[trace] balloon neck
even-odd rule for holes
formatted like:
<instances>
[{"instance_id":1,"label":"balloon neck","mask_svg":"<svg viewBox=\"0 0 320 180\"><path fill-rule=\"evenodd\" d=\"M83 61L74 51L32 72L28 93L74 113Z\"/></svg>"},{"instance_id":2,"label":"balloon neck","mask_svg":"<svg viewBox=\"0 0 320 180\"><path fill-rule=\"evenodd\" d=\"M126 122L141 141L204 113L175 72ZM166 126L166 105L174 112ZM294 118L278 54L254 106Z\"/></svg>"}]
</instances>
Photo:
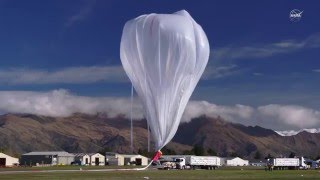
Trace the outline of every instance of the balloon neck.
<instances>
[{"instance_id":1,"label":"balloon neck","mask_svg":"<svg viewBox=\"0 0 320 180\"><path fill-rule=\"evenodd\" d=\"M162 155L162 154L161 150L157 150L159 151L156 151L152 159L152 161L157 161Z\"/></svg>"}]
</instances>

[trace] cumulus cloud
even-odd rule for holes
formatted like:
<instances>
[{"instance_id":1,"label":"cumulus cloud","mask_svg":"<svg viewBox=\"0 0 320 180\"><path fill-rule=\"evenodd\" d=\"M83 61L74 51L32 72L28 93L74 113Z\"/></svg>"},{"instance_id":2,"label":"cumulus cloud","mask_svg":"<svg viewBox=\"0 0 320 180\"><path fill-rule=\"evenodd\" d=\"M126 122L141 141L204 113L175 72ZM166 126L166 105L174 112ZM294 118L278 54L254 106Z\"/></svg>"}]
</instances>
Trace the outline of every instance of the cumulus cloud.
<instances>
[{"instance_id":1,"label":"cumulus cloud","mask_svg":"<svg viewBox=\"0 0 320 180\"><path fill-rule=\"evenodd\" d=\"M66 117L78 112L87 114L106 113L111 117L115 117L119 115L123 115L130 119L131 105L130 98L100 97L92 97L80 96L73 94L68 91L63 89L46 92L18 91L0 91L0 112L5 113L26 113L50 116L59 116ZM270 128L278 131L292 129L296 131L303 128L320 128L320 111L301 106L287 105L280 105L274 104L256 107L253 107L239 104L232 106L219 105L203 101L190 101L187 106L182 118L182 122L188 122L192 119L204 115L210 117L221 117L225 120L246 125L258 125L266 128ZM138 98L134 98L132 109L132 117L135 119L143 119L143 108Z\"/></svg>"},{"instance_id":2,"label":"cumulus cloud","mask_svg":"<svg viewBox=\"0 0 320 180\"><path fill-rule=\"evenodd\" d=\"M100 112L107 113L110 117L114 117L118 115L124 115L128 118L130 117L131 109L131 102L129 98L99 97L91 97L79 96L72 94L69 91L62 89L45 92L19 91L0 91L0 112L7 113L26 113L50 116L59 116L66 117L78 112L80 113L95 114ZM225 119L235 121L238 119L249 119L255 111L252 107L242 105L228 106L220 106L204 101L190 101L182 118L182 122L188 122L192 119L204 115L211 117L215 117L219 116ZM136 98L134 98L132 113L134 119L143 119L143 109L140 101Z\"/></svg>"},{"instance_id":3,"label":"cumulus cloud","mask_svg":"<svg viewBox=\"0 0 320 180\"><path fill-rule=\"evenodd\" d=\"M299 128L312 127L316 125L319 125L320 119L320 112L316 110L300 106L288 105L282 105L273 104L269 105L258 107L258 111L261 116L281 121L282 123L287 125L290 126L298 127Z\"/></svg>"},{"instance_id":4,"label":"cumulus cloud","mask_svg":"<svg viewBox=\"0 0 320 180\"><path fill-rule=\"evenodd\" d=\"M320 127L320 111L319 111L301 106L289 105L280 105L274 104L262 106L254 107L239 104L232 106L225 106L213 104L205 101L190 101L183 116L182 121L189 121L193 118L198 117L204 115L211 117L217 117L219 116L228 121L236 123L240 123L246 125L251 125L253 126L258 125L266 128L270 128L276 130L283 130L294 129L294 131L303 128L307 128Z\"/></svg>"},{"instance_id":5,"label":"cumulus cloud","mask_svg":"<svg viewBox=\"0 0 320 180\"><path fill-rule=\"evenodd\" d=\"M247 106L238 104L234 106L223 106L210 103L206 101L190 101L187 107L183 116L182 121L187 122L194 118L204 115L211 117L217 117L219 116L225 119L236 122L236 121L240 119L243 120L247 120L251 118L253 116L254 110L252 107Z\"/></svg>"},{"instance_id":6,"label":"cumulus cloud","mask_svg":"<svg viewBox=\"0 0 320 180\"><path fill-rule=\"evenodd\" d=\"M0 83L5 84L52 84L57 83L80 84L93 83L101 81L112 82L128 82L129 80L126 75L122 67L123 66L91 66L87 67L72 67L55 70L51 71L40 69L16 68L0 69Z\"/></svg>"},{"instance_id":7,"label":"cumulus cloud","mask_svg":"<svg viewBox=\"0 0 320 180\"><path fill-rule=\"evenodd\" d=\"M254 126L257 125L267 128L278 130L284 130L293 129L294 132L302 128L311 128L320 127L320 116L319 111L301 106L289 105L278 105L274 104L262 106L254 107L243 105L225 106L213 104L205 101L190 101L183 116L182 121L187 122L196 117L203 115L210 117L217 117L219 116L228 121L241 124Z\"/></svg>"},{"instance_id":8,"label":"cumulus cloud","mask_svg":"<svg viewBox=\"0 0 320 180\"><path fill-rule=\"evenodd\" d=\"M98 97L100 98L92 97L78 96L72 94L66 90L62 89L58 90L55 90L48 92L14 91L0 91L0 111L4 113L27 113L40 115L53 116L69 116L76 112L90 114L94 114L100 112L106 112L110 117L114 117L120 114L129 117L131 109L130 100L126 98ZM137 99L135 99L133 110L133 118L138 119L143 118L142 113L142 108L140 104Z\"/></svg>"}]
</instances>

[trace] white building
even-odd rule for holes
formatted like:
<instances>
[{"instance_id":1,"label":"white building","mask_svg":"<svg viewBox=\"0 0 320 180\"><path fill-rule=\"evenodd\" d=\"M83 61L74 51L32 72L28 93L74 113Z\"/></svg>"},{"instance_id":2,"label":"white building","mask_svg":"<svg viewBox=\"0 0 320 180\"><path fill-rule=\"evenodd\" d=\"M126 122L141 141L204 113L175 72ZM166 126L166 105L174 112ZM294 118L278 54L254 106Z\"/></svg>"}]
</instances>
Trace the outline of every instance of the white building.
<instances>
[{"instance_id":1,"label":"white building","mask_svg":"<svg viewBox=\"0 0 320 180\"><path fill-rule=\"evenodd\" d=\"M90 165L100 166L104 166L105 164L105 156L99 153L89 153L88 156L90 156Z\"/></svg>"},{"instance_id":2,"label":"white building","mask_svg":"<svg viewBox=\"0 0 320 180\"><path fill-rule=\"evenodd\" d=\"M225 166L247 166L249 165L249 161L247 160L242 159L238 157L233 157L229 158L221 158L221 164Z\"/></svg>"},{"instance_id":3,"label":"white building","mask_svg":"<svg viewBox=\"0 0 320 180\"><path fill-rule=\"evenodd\" d=\"M3 153L0 153L0 167L8 167L17 166L19 163L19 159L17 158L12 157Z\"/></svg>"},{"instance_id":4,"label":"white building","mask_svg":"<svg viewBox=\"0 0 320 180\"><path fill-rule=\"evenodd\" d=\"M116 165L120 166L134 164L140 166L144 166L148 165L148 158L144 156L140 155L132 155L120 154L109 152L107 152L106 155L106 164L111 165Z\"/></svg>"},{"instance_id":5,"label":"white building","mask_svg":"<svg viewBox=\"0 0 320 180\"><path fill-rule=\"evenodd\" d=\"M90 165L90 156L88 154L84 153L73 153L75 157L75 163L80 163L80 165Z\"/></svg>"}]
</instances>

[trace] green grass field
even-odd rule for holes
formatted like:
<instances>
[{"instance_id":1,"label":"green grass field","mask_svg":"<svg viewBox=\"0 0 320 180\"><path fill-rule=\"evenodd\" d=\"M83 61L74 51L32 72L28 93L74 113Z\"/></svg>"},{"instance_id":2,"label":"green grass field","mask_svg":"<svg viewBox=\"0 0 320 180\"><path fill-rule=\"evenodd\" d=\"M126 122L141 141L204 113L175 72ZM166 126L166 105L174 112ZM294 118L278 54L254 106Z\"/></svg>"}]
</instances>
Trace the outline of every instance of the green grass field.
<instances>
[{"instance_id":1,"label":"green grass field","mask_svg":"<svg viewBox=\"0 0 320 180\"><path fill-rule=\"evenodd\" d=\"M49 172L39 172L45 170L76 170L80 167L72 166L68 166L66 167L59 167L37 168L21 168L1 169L0 174L0 179L25 179L23 180L32 179L101 179L320 179L320 170L291 170L273 171L271 172L260 169L246 168L242 170L238 167L234 168L227 168L216 170L168 170L170 171L162 170L155 170L135 171L131 170L121 171L100 171L94 172L85 170L96 169L96 167L82 167L83 171ZM29 172L12 172L15 171L20 171L27 171ZM113 169L118 167L108 167ZM99 167L102 168L107 168L105 167Z\"/></svg>"}]
</instances>

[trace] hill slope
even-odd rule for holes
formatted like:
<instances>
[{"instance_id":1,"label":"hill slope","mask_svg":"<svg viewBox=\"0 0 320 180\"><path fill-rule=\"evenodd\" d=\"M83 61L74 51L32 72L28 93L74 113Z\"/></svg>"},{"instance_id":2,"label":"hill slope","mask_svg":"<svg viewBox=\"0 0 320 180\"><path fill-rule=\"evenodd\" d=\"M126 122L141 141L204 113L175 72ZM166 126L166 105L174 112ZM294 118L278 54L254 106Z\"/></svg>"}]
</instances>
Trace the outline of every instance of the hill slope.
<instances>
[{"instance_id":1,"label":"hill slope","mask_svg":"<svg viewBox=\"0 0 320 180\"><path fill-rule=\"evenodd\" d=\"M64 118L58 118L41 116L26 114L8 114L0 116L0 148L10 153L21 153L38 150L38 151L53 150L63 150L71 152L95 152L107 147L111 150L123 153L130 152L130 125L128 120L122 117L110 118L102 114L97 115L75 114L72 116ZM258 126L252 127L247 127L240 124L231 123L218 118L199 117L188 123L181 124L177 133L173 141L167 147L175 150L176 152L181 153L186 150L190 150L194 144L200 145L207 149L214 149L219 155L226 156L235 153L244 156L254 156L257 150L264 156L269 153L275 155L288 155L291 151L299 155L317 156L320 149L320 134L304 132L302 132L294 136L283 137L273 131ZM134 121L134 147L136 152L140 149L146 149L147 145L147 137L146 122L142 120L140 121Z\"/></svg>"},{"instance_id":2,"label":"hill slope","mask_svg":"<svg viewBox=\"0 0 320 180\"><path fill-rule=\"evenodd\" d=\"M319 155L320 151L320 134L314 133L302 132L293 136L281 136L272 130L263 128L258 126L253 127L251 126L247 127L240 124L229 123L221 119L215 119L204 117L200 117L188 123L180 125L178 132L174 139L175 142L189 145L198 144L206 148L211 148L217 151L220 155L225 156L235 153L240 155L253 157L257 150L265 157L269 153L275 156L279 156L281 155L288 156L290 152L294 152L298 155L310 156L314 157Z\"/></svg>"}]
</instances>

